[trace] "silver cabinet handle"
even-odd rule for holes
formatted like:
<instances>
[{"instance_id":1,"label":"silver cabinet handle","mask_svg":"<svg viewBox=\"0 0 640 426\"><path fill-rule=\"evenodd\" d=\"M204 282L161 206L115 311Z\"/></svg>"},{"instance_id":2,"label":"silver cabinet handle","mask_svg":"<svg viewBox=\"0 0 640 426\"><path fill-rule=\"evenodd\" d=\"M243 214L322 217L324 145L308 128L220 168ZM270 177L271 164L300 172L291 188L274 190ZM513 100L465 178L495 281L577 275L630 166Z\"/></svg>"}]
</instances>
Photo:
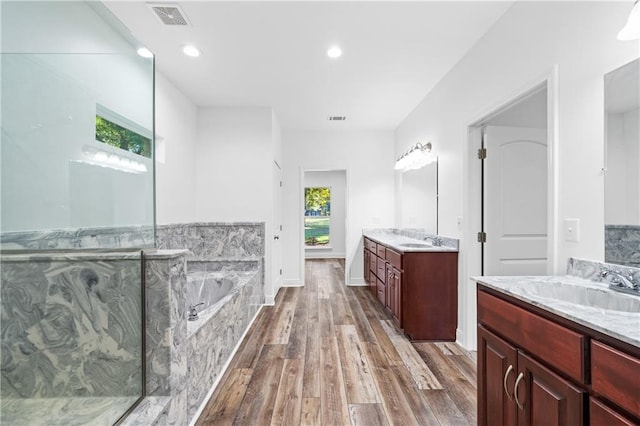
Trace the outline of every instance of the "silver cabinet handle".
<instances>
[{"instance_id":1,"label":"silver cabinet handle","mask_svg":"<svg viewBox=\"0 0 640 426\"><path fill-rule=\"evenodd\" d=\"M508 392L507 383L509 372L510 374L513 370L513 365L509 365L509 366L506 371L503 380L503 385L505 392L509 399L509 400L513 400L513 396Z\"/></svg>"},{"instance_id":2,"label":"silver cabinet handle","mask_svg":"<svg viewBox=\"0 0 640 426\"><path fill-rule=\"evenodd\" d=\"M524 377L524 373L521 372L518 376L515 383L514 388L514 395L516 403L520 410L524 410L524 408L523 404L519 401L518 394L518 387L520 382Z\"/></svg>"}]
</instances>

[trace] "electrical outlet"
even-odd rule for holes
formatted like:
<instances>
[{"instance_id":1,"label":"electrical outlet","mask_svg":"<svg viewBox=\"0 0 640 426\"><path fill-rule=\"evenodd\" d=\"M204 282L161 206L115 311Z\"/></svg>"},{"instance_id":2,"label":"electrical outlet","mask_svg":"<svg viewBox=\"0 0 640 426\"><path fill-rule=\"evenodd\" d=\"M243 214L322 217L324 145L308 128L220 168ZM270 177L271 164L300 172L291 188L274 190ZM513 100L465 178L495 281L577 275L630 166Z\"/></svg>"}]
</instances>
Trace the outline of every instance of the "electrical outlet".
<instances>
[{"instance_id":1,"label":"electrical outlet","mask_svg":"<svg viewBox=\"0 0 640 426\"><path fill-rule=\"evenodd\" d=\"M564 237L565 241L570 242L579 242L580 220L576 218L568 218L564 220Z\"/></svg>"}]
</instances>

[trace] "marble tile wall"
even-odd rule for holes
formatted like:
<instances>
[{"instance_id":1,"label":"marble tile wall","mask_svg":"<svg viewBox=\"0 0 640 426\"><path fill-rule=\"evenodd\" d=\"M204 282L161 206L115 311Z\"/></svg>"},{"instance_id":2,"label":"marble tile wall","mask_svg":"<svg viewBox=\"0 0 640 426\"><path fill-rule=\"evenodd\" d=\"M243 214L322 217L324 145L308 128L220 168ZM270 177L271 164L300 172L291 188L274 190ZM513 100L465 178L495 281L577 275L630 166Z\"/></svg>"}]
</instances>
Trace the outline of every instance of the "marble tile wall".
<instances>
[{"instance_id":1,"label":"marble tile wall","mask_svg":"<svg viewBox=\"0 0 640 426\"><path fill-rule=\"evenodd\" d=\"M185 224L161 225L157 227L157 249L185 249L190 250L187 260L205 260L224 259L228 260L239 259L247 260L252 259L258 259L264 255L264 223L191 223Z\"/></svg>"},{"instance_id":2,"label":"marble tile wall","mask_svg":"<svg viewBox=\"0 0 640 426\"><path fill-rule=\"evenodd\" d=\"M189 327L193 327L195 331L190 334L187 351L188 375L188 419L192 419L209 391L222 371L222 370L252 319L264 301L263 282L260 272L256 271L252 276L246 278L238 284L238 287L223 299L212 309L217 309L212 315L197 321L190 322Z\"/></svg>"},{"instance_id":3,"label":"marble tile wall","mask_svg":"<svg viewBox=\"0 0 640 426\"><path fill-rule=\"evenodd\" d=\"M42 254L2 255L0 262L1 277L2 341L1 376L0 391L3 398L119 397L128 396L140 396L142 392L142 351L141 266L140 253L128 253L72 254Z\"/></svg>"},{"instance_id":4,"label":"marble tile wall","mask_svg":"<svg viewBox=\"0 0 640 426\"><path fill-rule=\"evenodd\" d=\"M36 250L81 249L105 249L128 248L143 248L154 247L155 238L153 226L129 226L125 227L107 227L85 228L15 232L0 233L0 250Z\"/></svg>"},{"instance_id":5,"label":"marble tile wall","mask_svg":"<svg viewBox=\"0 0 640 426\"><path fill-rule=\"evenodd\" d=\"M605 225L605 262L636 267L640 267L640 226L628 225Z\"/></svg>"}]
</instances>

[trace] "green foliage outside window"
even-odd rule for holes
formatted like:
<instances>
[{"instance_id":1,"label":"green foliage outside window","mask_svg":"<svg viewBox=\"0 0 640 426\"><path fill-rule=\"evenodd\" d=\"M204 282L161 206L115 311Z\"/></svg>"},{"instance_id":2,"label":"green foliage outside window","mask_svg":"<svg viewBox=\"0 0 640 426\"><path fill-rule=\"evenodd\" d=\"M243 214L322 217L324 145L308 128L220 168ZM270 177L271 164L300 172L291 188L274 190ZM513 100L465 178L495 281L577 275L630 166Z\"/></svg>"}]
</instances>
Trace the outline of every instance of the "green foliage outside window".
<instances>
[{"instance_id":1,"label":"green foliage outside window","mask_svg":"<svg viewBox=\"0 0 640 426\"><path fill-rule=\"evenodd\" d=\"M329 244L330 240L330 215L331 205L330 188L326 187L307 187L305 190L305 216L304 220L305 232L305 246L324 246Z\"/></svg>"},{"instance_id":2,"label":"green foliage outside window","mask_svg":"<svg viewBox=\"0 0 640 426\"><path fill-rule=\"evenodd\" d=\"M151 159L151 139L145 137L137 133L116 124L100 116L96 115L96 140L115 147L146 157Z\"/></svg>"}]
</instances>

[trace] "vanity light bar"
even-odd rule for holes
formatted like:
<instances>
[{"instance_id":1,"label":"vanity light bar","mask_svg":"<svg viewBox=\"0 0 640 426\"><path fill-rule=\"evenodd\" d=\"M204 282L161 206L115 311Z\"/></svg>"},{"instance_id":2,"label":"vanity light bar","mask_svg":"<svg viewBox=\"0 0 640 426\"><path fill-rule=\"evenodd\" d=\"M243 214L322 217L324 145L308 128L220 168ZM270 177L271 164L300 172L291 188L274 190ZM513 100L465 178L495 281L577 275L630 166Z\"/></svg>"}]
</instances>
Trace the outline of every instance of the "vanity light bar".
<instances>
[{"instance_id":1,"label":"vanity light bar","mask_svg":"<svg viewBox=\"0 0 640 426\"><path fill-rule=\"evenodd\" d=\"M434 157L431 153L432 149L432 145L429 141L426 145L419 142L399 157L396 161L394 169L406 171L409 170L418 169L434 161Z\"/></svg>"}]
</instances>

